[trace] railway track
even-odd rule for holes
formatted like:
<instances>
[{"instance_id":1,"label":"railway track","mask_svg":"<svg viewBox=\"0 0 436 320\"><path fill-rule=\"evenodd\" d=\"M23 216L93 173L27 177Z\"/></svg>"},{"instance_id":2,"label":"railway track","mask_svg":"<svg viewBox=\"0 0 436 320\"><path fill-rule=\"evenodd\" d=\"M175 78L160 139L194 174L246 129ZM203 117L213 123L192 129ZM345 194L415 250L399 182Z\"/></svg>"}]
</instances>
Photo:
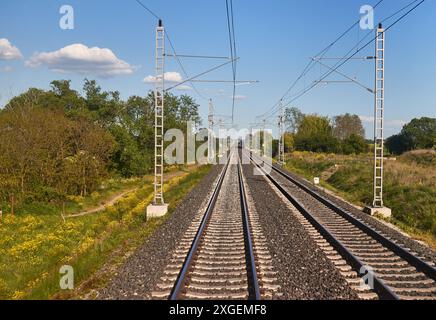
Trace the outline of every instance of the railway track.
<instances>
[{"instance_id":1,"label":"railway track","mask_svg":"<svg viewBox=\"0 0 436 320\"><path fill-rule=\"evenodd\" d=\"M271 257L267 255L265 241L262 236L255 218L249 213L246 193L239 158L236 152L230 155L229 159L220 176L204 213L198 215L186 233L158 285L158 290L153 293L153 298L160 299L182 300L187 299L241 300L245 299L254 300L259 300L264 297L272 297L277 288L274 284L273 271L270 263Z\"/></svg>"},{"instance_id":2,"label":"railway track","mask_svg":"<svg viewBox=\"0 0 436 320\"><path fill-rule=\"evenodd\" d=\"M404 248L380 232L365 223L360 219L323 196L276 166L272 166L259 157L244 151L244 155L249 158L254 165L265 174L267 178L276 188L297 210L300 215L300 221L355 290L359 292L362 298L398 299L413 300L436 300L436 270L433 262L427 262L411 253L409 249ZM361 279L362 274L366 274L372 286L362 286ZM270 169L270 173L264 170L265 166Z\"/></svg>"}]
</instances>

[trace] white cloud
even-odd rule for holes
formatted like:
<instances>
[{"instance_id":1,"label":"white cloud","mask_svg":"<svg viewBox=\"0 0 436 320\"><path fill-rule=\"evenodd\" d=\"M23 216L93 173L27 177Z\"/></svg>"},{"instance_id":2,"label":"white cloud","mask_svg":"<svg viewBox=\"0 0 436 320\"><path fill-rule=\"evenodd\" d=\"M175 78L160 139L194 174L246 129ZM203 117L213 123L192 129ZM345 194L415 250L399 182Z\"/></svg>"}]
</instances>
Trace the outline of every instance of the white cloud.
<instances>
[{"instance_id":1,"label":"white cloud","mask_svg":"<svg viewBox=\"0 0 436 320\"><path fill-rule=\"evenodd\" d=\"M75 73L83 75L90 74L102 77L110 77L118 75L125 75L132 74L135 68L128 63L118 58L110 49L94 47L90 48L82 44L72 44L56 51L37 53L32 56L25 64L30 67L38 67L42 65L46 66L51 70L63 73Z\"/></svg>"},{"instance_id":2,"label":"white cloud","mask_svg":"<svg viewBox=\"0 0 436 320\"><path fill-rule=\"evenodd\" d=\"M408 123L407 121L401 120L387 120L386 123L388 126L395 127L402 127Z\"/></svg>"},{"instance_id":3,"label":"white cloud","mask_svg":"<svg viewBox=\"0 0 436 320\"><path fill-rule=\"evenodd\" d=\"M235 100L243 100L247 98L245 95L235 95ZM231 99L233 99L233 96L230 96Z\"/></svg>"},{"instance_id":4,"label":"white cloud","mask_svg":"<svg viewBox=\"0 0 436 320\"><path fill-rule=\"evenodd\" d=\"M386 119L385 121L385 125L388 127L401 127L408 123L404 120L392 120ZM372 116L359 116L360 119L365 123L370 123L370 124L374 123L374 117Z\"/></svg>"},{"instance_id":5,"label":"white cloud","mask_svg":"<svg viewBox=\"0 0 436 320\"><path fill-rule=\"evenodd\" d=\"M14 71L12 70L14 69L10 66L4 66L6 67L1 67L0 70L0 72L5 73Z\"/></svg>"},{"instance_id":6,"label":"white cloud","mask_svg":"<svg viewBox=\"0 0 436 320\"><path fill-rule=\"evenodd\" d=\"M369 123L373 123L374 121L374 117L368 116L359 116L359 118L360 118L362 122Z\"/></svg>"},{"instance_id":7,"label":"white cloud","mask_svg":"<svg viewBox=\"0 0 436 320\"><path fill-rule=\"evenodd\" d=\"M0 38L0 60L8 60L21 59L22 55L19 49L11 44L9 40L5 38Z\"/></svg>"},{"instance_id":8,"label":"white cloud","mask_svg":"<svg viewBox=\"0 0 436 320\"><path fill-rule=\"evenodd\" d=\"M175 89L179 91L189 91L193 89L190 86L186 85L181 85L175 88Z\"/></svg>"},{"instance_id":9,"label":"white cloud","mask_svg":"<svg viewBox=\"0 0 436 320\"><path fill-rule=\"evenodd\" d=\"M173 82L175 83L184 81L180 73L176 72L166 72L165 74L164 72L164 77L165 81L169 82ZM143 79L143 82L148 83L156 83L156 77L151 75L149 75Z\"/></svg>"}]
</instances>

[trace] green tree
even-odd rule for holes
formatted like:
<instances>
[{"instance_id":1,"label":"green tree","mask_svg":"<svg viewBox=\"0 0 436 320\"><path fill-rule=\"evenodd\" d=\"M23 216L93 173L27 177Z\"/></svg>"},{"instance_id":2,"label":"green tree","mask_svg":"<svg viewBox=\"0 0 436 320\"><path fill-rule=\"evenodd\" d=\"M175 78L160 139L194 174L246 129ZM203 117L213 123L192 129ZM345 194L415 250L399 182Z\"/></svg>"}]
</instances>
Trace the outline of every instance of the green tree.
<instances>
[{"instance_id":1,"label":"green tree","mask_svg":"<svg viewBox=\"0 0 436 320\"><path fill-rule=\"evenodd\" d=\"M409 147L410 143L411 142L407 141L407 137L401 134L397 134L399 135L394 135L390 137L386 140L385 145L388 150L390 153L398 155L410 150Z\"/></svg>"},{"instance_id":2,"label":"green tree","mask_svg":"<svg viewBox=\"0 0 436 320\"><path fill-rule=\"evenodd\" d=\"M32 88L29 89L25 92L15 97L5 106L5 110L9 110L16 107L27 106L35 106L57 111L64 111L68 117L83 117L90 118L90 117L85 104L85 100L79 95L77 91L70 89L70 80L55 80L50 83L50 91L44 91L40 89Z\"/></svg>"},{"instance_id":3,"label":"green tree","mask_svg":"<svg viewBox=\"0 0 436 320\"><path fill-rule=\"evenodd\" d=\"M72 127L71 134L69 138L71 145L70 156L66 158L64 162L67 184L66 188L68 192L85 196L97 188L99 184L108 174L107 170L111 161L115 143L113 136L102 128L82 118L80 121L75 121Z\"/></svg>"},{"instance_id":4,"label":"green tree","mask_svg":"<svg viewBox=\"0 0 436 320\"><path fill-rule=\"evenodd\" d=\"M391 153L396 154L401 154L408 151L412 150L421 149L430 149L436 147L436 119L434 118L423 117L419 119L414 119L409 123L404 126L400 134L388 138L386 142L386 146Z\"/></svg>"},{"instance_id":5,"label":"green tree","mask_svg":"<svg viewBox=\"0 0 436 320\"><path fill-rule=\"evenodd\" d=\"M285 132L284 135L283 139L284 143L284 151L286 152L290 152L294 150L294 134L287 132Z\"/></svg>"},{"instance_id":6,"label":"green tree","mask_svg":"<svg viewBox=\"0 0 436 320\"><path fill-rule=\"evenodd\" d=\"M47 94L43 101L38 105L51 109L63 110L66 114L68 116L72 118L77 118L84 117L89 119L90 117L89 113L86 107L85 100L81 97L77 91L71 89L70 86L71 80L57 80L50 82L51 90Z\"/></svg>"},{"instance_id":7,"label":"green tree","mask_svg":"<svg viewBox=\"0 0 436 320\"><path fill-rule=\"evenodd\" d=\"M339 143L337 139L333 136L332 131L332 127L327 117L323 117L316 115L306 115L300 124L299 129L295 137L295 148L301 151L324 152L337 152Z\"/></svg>"},{"instance_id":8,"label":"green tree","mask_svg":"<svg viewBox=\"0 0 436 320\"><path fill-rule=\"evenodd\" d=\"M126 128L121 126L112 128L111 132L116 142L115 152L112 159L113 163L113 168L123 176L127 177L145 175L151 168L151 162L146 155L147 153L151 154L155 151L150 148L141 150L138 142L138 138L130 134Z\"/></svg>"},{"instance_id":9,"label":"green tree","mask_svg":"<svg viewBox=\"0 0 436 320\"><path fill-rule=\"evenodd\" d=\"M32 88L26 92L12 99L5 107L5 111L15 110L14 115L18 117L24 105L27 111L35 108L47 111L46 116L53 112L59 124L63 124L65 132L58 133L59 138L76 128L77 123L82 123L82 129L90 133L99 130L103 140L111 146L108 158L92 163L91 158L93 153L88 150L80 150L60 156L68 158L67 167L73 173L75 166L91 165L95 167L109 166L113 170L126 177L142 175L152 170L154 162L154 92L149 92L145 97L133 96L123 102L118 91L104 91L95 80L85 79L83 85L83 96L71 88L71 82L67 80L53 80L48 91ZM188 121L193 121L197 127L202 123L198 112L199 106L194 99L186 95L177 96L166 92L165 97L165 129L178 128L186 134L186 125ZM28 163L26 156L30 156L31 149L28 154L21 151L16 155L22 157L19 163L22 172L21 176L27 175L28 168L33 166L32 162ZM74 188L82 193L86 193L93 188L93 183L83 183L84 174L79 177L72 174L78 182L82 178L82 183ZM61 170L53 164L58 163L57 155L51 154L46 157L45 167L53 167L53 172ZM14 175L9 175L8 183L19 184L20 178L14 170ZM53 123L44 123L45 130L56 132L58 126ZM23 125L28 125L33 129L31 118L23 117L19 121ZM99 177L103 176L98 169L98 173L86 172L91 176ZM46 179L51 179L51 172L45 176L41 175ZM92 123L93 127L86 127L85 123ZM17 144L17 148L25 149L21 144ZM34 141L24 139L23 143ZM43 142L39 145L47 146ZM32 115L33 111L27 114ZM19 123L14 124L19 127Z\"/></svg>"},{"instance_id":10,"label":"green tree","mask_svg":"<svg viewBox=\"0 0 436 320\"><path fill-rule=\"evenodd\" d=\"M346 138L342 143L342 152L345 154L357 154L366 153L368 150L368 144L367 144L365 139L361 136L356 134L352 134Z\"/></svg>"},{"instance_id":11,"label":"green tree","mask_svg":"<svg viewBox=\"0 0 436 320\"><path fill-rule=\"evenodd\" d=\"M423 117L419 119L413 119L410 123L405 125L402 130L401 134L407 137L409 143L408 147L410 150L421 149L429 149L433 147L436 136L436 118Z\"/></svg>"},{"instance_id":12,"label":"green tree","mask_svg":"<svg viewBox=\"0 0 436 320\"><path fill-rule=\"evenodd\" d=\"M365 131L363 127L361 119L358 115L353 115L346 113L347 114L337 116L333 118L333 133L335 137L341 140L345 140L352 135L361 136L363 139L365 135Z\"/></svg>"},{"instance_id":13,"label":"green tree","mask_svg":"<svg viewBox=\"0 0 436 320\"><path fill-rule=\"evenodd\" d=\"M29 107L32 106L41 106L43 102L47 99L49 94L45 91L35 88L29 88L27 91L17 96L12 98L4 107L4 111L9 111L15 108L19 108L25 105Z\"/></svg>"},{"instance_id":14,"label":"green tree","mask_svg":"<svg viewBox=\"0 0 436 320\"><path fill-rule=\"evenodd\" d=\"M304 118L304 114L297 108L295 107L291 107L293 108L286 108L285 113L285 124L287 128L290 132L295 134L298 130L300 125Z\"/></svg>"},{"instance_id":15,"label":"green tree","mask_svg":"<svg viewBox=\"0 0 436 320\"><path fill-rule=\"evenodd\" d=\"M109 128L113 125L117 123L118 118L120 111L123 107L123 103L120 99L120 95L118 91L107 92L102 90L95 80L91 80L85 79L84 82L83 90L85 94L85 100L87 108L91 113L93 120L98 122L101 126L105 128Z\"/></svg>"},{"instance_id":16,"label":"green tree","mask_svg":"<svg viewBox=\"0 0 436 320\"><path fill-rule=\"evenodd\" d=\"M185 123L188 121L193 121L197 127L201 124L201 119L198 112L199 108L199 106L194 100L191 96L183 95L179 97L178 101L179 105L179 109L178 113L179 121Z\"/></svg>"},{"instance_id":17,"label":"green tree","mask_svg":"<svg viewBox=\"0 0 436 320\"><path fill-rule=\"evenodd\" d=\"M107 176L113 145L113 137L103 129L85 119L75 120L67 118L63 110L52 110L44 107L29 105L17 105L10 109L0 112L0 180L6 181L0 190L0 195L3 199L7 199L8 194L20 194L21 200L31 199L36 200L53 200L53 197L62 196L68 194L85 194L95 189L103 177Z\"/></svg>"}]
</instances>

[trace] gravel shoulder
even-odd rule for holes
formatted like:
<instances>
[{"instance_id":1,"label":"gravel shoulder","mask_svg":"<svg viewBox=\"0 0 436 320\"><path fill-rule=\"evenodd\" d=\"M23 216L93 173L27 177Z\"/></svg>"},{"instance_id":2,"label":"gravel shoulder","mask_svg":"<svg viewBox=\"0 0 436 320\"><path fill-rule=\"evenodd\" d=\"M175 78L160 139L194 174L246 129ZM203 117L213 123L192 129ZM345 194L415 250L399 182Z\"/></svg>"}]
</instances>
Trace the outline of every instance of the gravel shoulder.
<instances>
[{"instance_id":1,"label":"gravel shoulder","mask_svg":"<svg viewBox=\"0 0 436 320\"><path fill-rule=\"evenodd\" d=\"M263 177L253 175L253 165L243 165L243 172L253 200L265 236L268 241L269 250L273 258L273 262L284 299L291 300L323 300L358 299L357 295L349 286L343 277L312 239L296 217Z\"/></svg>"},{"instance_id":2,"label":"gravel shoulder","mask_svg":"<svg viewBox=\"0 0 436 320\"><path fill-rule=\"evenodd\" d=\"M193 218L197 212L205 207L215 184L218 176L222 169L222 166L214 166L209 173L185 198L166 221L155 231L133 255L128 258L126 262L115 274L106 287L100 290L95 299L104 300L138 300L151 299L151 293L155 287L163 273L168 262L177 246L179 241L188 228Z\"/></svg>"}]
</instances>

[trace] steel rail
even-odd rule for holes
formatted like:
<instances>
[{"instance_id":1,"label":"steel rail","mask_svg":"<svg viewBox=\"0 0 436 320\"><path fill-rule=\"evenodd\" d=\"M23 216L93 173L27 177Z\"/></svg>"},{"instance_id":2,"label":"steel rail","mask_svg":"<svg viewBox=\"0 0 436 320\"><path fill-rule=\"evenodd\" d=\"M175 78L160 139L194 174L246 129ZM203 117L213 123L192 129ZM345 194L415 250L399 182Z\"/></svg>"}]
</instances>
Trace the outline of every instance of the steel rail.
<instances>
[{"instance_id":1,"label":"steel rail","mask_svg":"<svg viewBox=\"0 0 436 320\"><path fill-rule=\"evenodd\" d=\"M366 224L355 217L348 211L342 208L317 192L311 189L282 170L265 162L265 161L261 159L259 160L272 167L272 169L300 188L326 206L368 235L405 260L417 269L417 270L422 272L430 278L436 281L436 268L432 266L391 240L382 235L372 227Z\"/></svg>"},{"instance_id":2,"label":"steel rail","mask_svg":"<svg viewBox=\"0 0 436 320\"><path fill-rule=\"evenodd\" d=\"M242 172L240 160L238 162L238 176L240 189L241 209L243 217L243 222L245 242L246 257L247 263L248 282L249 298L256 300L261 300L261 296L259 284L256 267L255 261L255 257L253 249L253 243L251 235L250 225L249 218L249 212L245 190Z\"/></svg>"},{"instance_id":3,"label":"steel rail","mask_svg":"<svg viewBox=\"0 0 436 320\"><path fill-rule=\"evenodd\" d=\"M231 156L229 156L227 163L220 176L216 187L209 202L201 223L187 256L170 295L170 300L178 300L182 293L182 291L186 286L188 278L187 276L193 264L201 241L207 227L209 221L214 209L226 174L231 161ZM261 298L260 290L255 261L255 257L254 253L248 214L248 207L240 163L238 161L238 176L242 215L244 235L244 244L246 256L247 272L247 276L249 299L260 300Z\"/></svg>"},{"instance_id":4,"label":"steel rail","mask_svg":"<svg viewBox=\"0 0 436 320\"><path fill-rule=\"evenodd\" d=\"M248 156L255 166L259 168L271 182L296 208L317 230L351 266L356 271L360 274L362 270L365 270L365 264L345 247L346 246L324 227L307 209L286 190L268 173L256 162L252 156ZM374 291L378 294L381 299L390 300L399 300L399 297L380 279L374 274L372 274L374 286ZM261 159L262 163L267 165L274 169L275 168Z\"/></svg>"},{"instance_id":5,"label":"steel rail","mask_svg":"<svg viewBox=\"0 0 436 320\"><path fill-rule=\"evenodd\" d=\"M220 176L216 187L209 202L208 206L206 210L199 228L197 232L188 254L185 260L182 268L178 276L169 298L169 300L178 300L187 281L187 275L192 265L198 248L203 235L206 228L211 215L215 207L216 202L222 186L224 178L226 174L231 160L231 156L228 157L227 163L222 172Z\"/></svg>"}]
</instances>

